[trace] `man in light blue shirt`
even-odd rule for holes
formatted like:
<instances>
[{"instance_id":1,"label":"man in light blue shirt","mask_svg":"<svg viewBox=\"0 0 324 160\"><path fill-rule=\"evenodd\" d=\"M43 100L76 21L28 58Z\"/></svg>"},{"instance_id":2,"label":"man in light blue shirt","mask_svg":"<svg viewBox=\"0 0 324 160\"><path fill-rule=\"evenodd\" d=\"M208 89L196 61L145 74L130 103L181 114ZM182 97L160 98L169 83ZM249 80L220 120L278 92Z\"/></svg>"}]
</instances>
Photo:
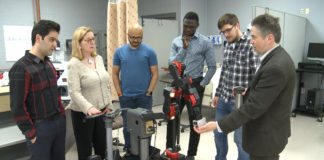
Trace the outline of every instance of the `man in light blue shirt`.
<instances>
[{"instance_id":1,"label":"man in light blue shirt","mask_svg":"<svg viewBox=\"0 0 324 160\"><path fill-rule=\"evenodd\" d=\"M197 89L199 96L201 99L200 103L194 107L199 107L199 110L201 110L201 104L204 91L205 87L210 81L214 74L216 70L216 64L215 57L212 44L207 37L195 31L199 25L199 19L198 15L194 12L188 12L185 16L183 20L183 33L172 41L171 51L170 55L169 64L173 62L177 61L186 65L184 72L184 74L188 74L193 80L193 86ZM188 112L189 116L190 126L190 134L189 145L186 159L192 160L196 154L200 136L193 129L193 116ZM168 123L167 144L167 148L171 147L171 134L170 129L171 127ZM208 70L204 78L203 76L203 71L205 62L207 63ZM183 98L180 103L180 113L185 105ZM192 109L187 108L189 112Z\"/></svg>"}]
</instances>

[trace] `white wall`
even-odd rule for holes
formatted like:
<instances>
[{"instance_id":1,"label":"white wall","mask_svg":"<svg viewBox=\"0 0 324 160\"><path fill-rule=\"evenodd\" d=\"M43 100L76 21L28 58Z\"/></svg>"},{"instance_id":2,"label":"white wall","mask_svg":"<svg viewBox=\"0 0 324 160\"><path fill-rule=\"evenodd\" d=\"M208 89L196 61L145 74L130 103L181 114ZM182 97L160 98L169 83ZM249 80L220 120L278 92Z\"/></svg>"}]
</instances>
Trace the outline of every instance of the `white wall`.
<instances>
[{"instance_id":1,"label":"white wall","mask_svg":"<svg viewBox=\"0 0 324 160\"><path fill-rule=\"evenodd\" d=\"M5 49L4 40L3 25L15 25L28 26L32 26L33 24L33 14L32 9L33 7L31 1L19 0L0 0L0 69L6 69L10 67L15 63L13 62L6 62Z\"/></svg>"},{"instance_id":2,"label":"white wall","mask_svg":"<svg viewBox=\"0 0 324 160\"><path fill-rule=\"evenodd\" d=\"M169 13L176 13L176 20L178 20L180 22L179 20L181 19L181 6L180 0L138 0L138 11L139 17L143 16L152 15L162 14ZM180 30L180 25L179 28L179 32Z\"/></svg>"},{"instance_id":3,"label":"white wall","mask_svg":"<svg viewBox=\"0 0 324 160\"><path fill-rule=\"evenodd\" d=\"M146 15L152 15L165 13L169 13L176 12L180 17L180 0L138 0L138 12L139 16ZM177 18L178 20L178 17Z\"/></svg>"},{"instance_id":4,"label":"white wall","mask_svg":"<svg viewBox=\"0 0 324 160\"><path fill-rule=\"evenodd\" d=\"M179 24L179 33L182 33L182 22L183 18L187 12L192 11L196 12L199 16L200 25L197 31L203 34L207 34L207 0L138 0L139 17L143 15L151 15L176 12L176 20L178 20Z\"/></svg>"},{"instance_id":5,"label":"white wall","mask_svg":"<svg viewBox=\"0 0 324 160\"><path fill-rule=\"evenodd\" d=\"M41 15L42 19L49 19L53 20L57 22L61 25L61 30L59 38L61 42L65 42L65 39L71 39L75 29L81 26L85 26L90 27L95 30L106 30L107 20L107 12L108 0L91 0L93 1L85 0L59 0L51 1L40 1Z\"/></svg>"},{"instance_id":6,"label":"white wall","mask_svg":"<svg viewBox=\"0 0 324 160\"><path fill-rule=\"evenodd\" d=\"M182 32L182 20L186 13L190 11L192 11L196 12L199 16L199 21L200 25L197 31L202 34L206 35L207 33L207 0L181 0L181 29L180 29ZM182 33L181 31L180 33Z\"/></svg>"},{"instance_id":7,"label":"white wall","mask_svg":"<svg viewBox=\"0 0 324 160\"><path fill-rule=\"evenodd\" d=\"M71 39L74 31L77 27L82 26L87 26L92 28L95 30L106 30L107 16L107 10L108 0L91 0L93 1L85 0L57 0L53 1L47 0L41 0L40 3L40 9L41 19L48 19L53 20L57 22L61 25L61 29L59 37L59 41L61 42L61 49L65 50L65 39ZM15 63L5 61L5 52L3 38L3 32L2 25L23 25L32 26L34 21L33 15L33 11L32 0L0 0L0 68L9 68Z\"/></svg>"},{"instance_id":8,"label":"white wall","mask_svg":"<svg viewBox=\"0 0 324 160\"><path fill-rule=\"evenodd\" d=\"M246 27L252 20L252 7L255 6L267 7L273 10L276 10L304 17L306 17L308 21L306 25L306 32L305 51L304 55L306 55L308 47L309 42L324 42L324 23L323 18L324 12L323 8L324 4L324 1L320 0L311 0L307 1L303 0L266 0L262 1L258 0L246 0L242 1L234 0L207 0L208 11L207 16L208 21L207 24L207 32L213 33L214 32L219 32L217 25L217 21L220 16L227 12L234 13L238 16L241 25L241 29L244 31ZM310 14L306 15L301 15L298 11L302 8L310 8Z\"/></svg>"}]
</instances>

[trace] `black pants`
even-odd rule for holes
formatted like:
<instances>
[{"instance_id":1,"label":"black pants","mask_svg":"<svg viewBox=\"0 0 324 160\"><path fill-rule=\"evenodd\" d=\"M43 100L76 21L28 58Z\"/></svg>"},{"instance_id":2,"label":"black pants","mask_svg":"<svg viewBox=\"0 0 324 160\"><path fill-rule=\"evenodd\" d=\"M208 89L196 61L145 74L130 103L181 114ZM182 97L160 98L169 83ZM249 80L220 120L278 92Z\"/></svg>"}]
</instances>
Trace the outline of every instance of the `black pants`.
<instances>
[{"instance_id":1,"label":"black pants","mask_svg":"<svg viewBox=\"0 0 324 160\"><path fill-rule=\"evenodd\" d=\"M36 140L34 144L29 140L25 140L27 141L27 145L30 155L30 159L33 160L65 160L65 148L66 126L66 121L65 117L61 115L57 115L54 119L50 120L45 120L41 122L35 122L36 134Z\"/></svg>"},{"instance_id":2,"label":"black pants","mask_svg":"<svg viewBox=\"0 0 324 160\"><path fill-rule=\"evenodd\" d=\"M106 148L106 134L105 125L103 120L102 117L92 118L94 119L88 119L84 121L85 114L81 112L73 111L72 109L71 114L73 127L77 148L79 160L86 160L92 153L92 147L93 147L96 155L100 155L103 158L105 158Z\"/></svg>"},{"instance_id":3,"label":"black pants","mask_svg":"<svg viewBox=\"0 0 324 160\"><path fill-rule=\"evenodd\" d=\"M259 156L251 155L250 153L250 160L279 160L279 155L265 156Z\"/></svg>"},{"instance_id":4,"label":"black pants","mask_svg":"<svg viewBox=\"0 0 324 160\"><path fill-rule=\"evenodd\" d=\"M190 135L188 148L187 155L190 156L194 156L196 155L199 142L200 138L200 134L196 133L193 129L193 123L194 117L191 113L192 108L189 108L186 104L187 108L189 117L190 125ZM204 91L204 87L202 87L201 88L200 83L203 79L203 77L201 77L199 78L193 79L193 83L192 85L196 88L200 98L200 102L194 107L198 107L198 108L201 114L201 109L202 99ZM167 127L167 137L166 148L171 148L172 146L172 128L171 123L168 122ZM181 124L177 122L179 122L181 118L181 114L183 109L185 105L185 100L182 98L180 101L180 116L176 117L177 124ZM178 135L179 130L177 129L176 135L177 133ZM179 126L175 127L177 128L181 127Z\"/></svg>"}]
</instances>

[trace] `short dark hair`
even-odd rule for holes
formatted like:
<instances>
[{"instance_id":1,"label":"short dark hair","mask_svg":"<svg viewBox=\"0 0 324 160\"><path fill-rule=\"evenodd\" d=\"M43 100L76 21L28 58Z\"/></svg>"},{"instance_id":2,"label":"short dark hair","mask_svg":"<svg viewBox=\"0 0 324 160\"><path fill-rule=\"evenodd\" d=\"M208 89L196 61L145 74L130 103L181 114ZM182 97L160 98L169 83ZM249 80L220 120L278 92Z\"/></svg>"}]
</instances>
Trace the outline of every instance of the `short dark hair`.
<instances>
[{"instance_id":1,"label":"short dark hair","mask_svg":"<svg viewBox=\"0 0 324 160\"><path fill-rule=\"evenodd\" d=\"M192 20L196 20L199 25L199 18L198 14L192 11L191 11L187 13L186 14L183 19L183 20L186 19Z\"/></svg>"},{"instance_id":2,"label":"short dark hair","mask_svg":"<svg viewBox=\"0 0 324 160\"><path fill-rule=\"evenodd\" d=\"M32 45L36 44L35 43L36 38L36 34L38 34L42 36L42 38L43 40L45 36L49 34L50 31L55 31L59 33L60 29L60 25L57 23L53 21L49 20L40 20L39 22L34 25L32 30L32 34L31 37L32 35L31 41L32 39Z\"/></svg>"},{"instance_id":3,"label":"short dark hair","mask_svg":"<svg viewBox=\"0 0 324 160\"><path fill-rule=\"evenodd\" d=\"M252 26L254 26L258 28L262 37L264 38L269 34L273 34L275 38L275 42L278 43L280 42L281 36L281 30L279 22L279 18L277 17L272 16L268 14L262 14L264 15L260 15L253 19L252 24Z\"/></svg>"},{"instance_id":4,"label":"short dark hair","mask_svg":"<svg viewBox=\"0 0 324 160\"><path fill-rule=\"evenodd\" d=\"M226 13L220 17L218 21L218 28L220 29L225 25L229 24L234 26L235 25L239 23L238 17L234 14L230 13Z\"/></svg>"}]
</instances>

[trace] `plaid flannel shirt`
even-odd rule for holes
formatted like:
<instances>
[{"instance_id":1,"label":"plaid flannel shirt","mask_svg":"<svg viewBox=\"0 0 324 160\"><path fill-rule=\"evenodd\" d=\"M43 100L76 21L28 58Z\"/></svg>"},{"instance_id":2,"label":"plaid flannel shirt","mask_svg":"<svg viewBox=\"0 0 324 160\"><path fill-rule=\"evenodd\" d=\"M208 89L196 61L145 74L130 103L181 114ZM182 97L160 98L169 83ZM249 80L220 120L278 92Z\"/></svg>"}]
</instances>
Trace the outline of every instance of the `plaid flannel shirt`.
<instances>
[{"instance_id":1,"label":"plaid flannel shirt","mask_svg":"<svg viewBox=\"0 0 324 160\"><path fill-rule=\"evenodd\" d=\"M250 43L250 39L249 35L245 33L238 41L231 43L224 43L224 57L221 74L219 84L216 90L215 96L222 98L227 102L233 98L232 93L232 88L236 86L242 86L247 88L249 83L254 75L256 70L260 63L259 56L253 53L253 47Z\"/></svg>"}]
</instances>

